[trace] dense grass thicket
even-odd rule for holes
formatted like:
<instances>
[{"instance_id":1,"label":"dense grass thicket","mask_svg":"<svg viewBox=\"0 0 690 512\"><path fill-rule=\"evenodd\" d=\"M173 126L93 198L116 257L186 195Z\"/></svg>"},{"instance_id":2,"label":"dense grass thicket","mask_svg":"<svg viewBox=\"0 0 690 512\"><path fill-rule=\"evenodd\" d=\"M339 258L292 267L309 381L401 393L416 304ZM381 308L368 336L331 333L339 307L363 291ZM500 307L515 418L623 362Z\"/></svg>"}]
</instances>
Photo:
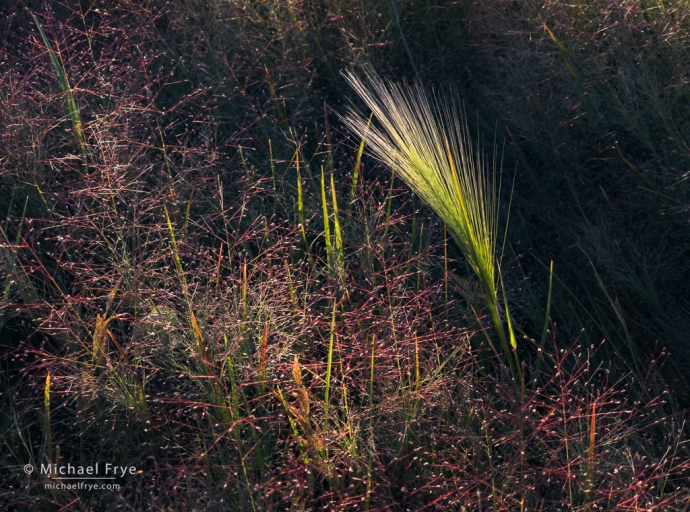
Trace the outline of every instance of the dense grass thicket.
<instances>
[{"instance_id":1,"label":"dense grass thicket","mask_svg":"<svg viewBox=\"0 0 690 512\"><path fill-rule=\"evenodd\" d=\"M69 0L61 2L22 0L0 4L0 508L8 510L401 510L497 511L690 510L690 452L685 421L690 394L690 10L682 0L358 0ZM417 125L403 144L385 143L401 126L373 101L352 85L373 71L395 84L417 84L431 98L447 98L467 117L454 128L446 122L446 147L424 140L424 114L406 113ZM97 462L137 468L114 481L120 489L52 488L40 465L88 466ZM483 239L457 215L468 188L453 188L454 157L467 151L490 172L478 181L476 215L490 216ZM432 184L423 181L427 154L444 162ZM472 256L472 240L481 238L481 258ZM445 182L447 197L432 192ZM462 174L471 183L479 169Z\"/></svg>"}]
</instances>

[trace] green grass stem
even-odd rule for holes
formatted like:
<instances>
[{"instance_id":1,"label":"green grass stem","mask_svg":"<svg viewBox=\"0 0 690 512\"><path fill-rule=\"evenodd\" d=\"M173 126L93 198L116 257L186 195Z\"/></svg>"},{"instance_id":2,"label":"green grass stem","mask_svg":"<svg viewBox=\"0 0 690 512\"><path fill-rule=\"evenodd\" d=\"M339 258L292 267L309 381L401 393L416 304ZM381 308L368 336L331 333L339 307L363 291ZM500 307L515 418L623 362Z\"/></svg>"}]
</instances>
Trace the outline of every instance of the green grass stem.
<instances>
[{"instance_id":1,"label":"green grass stem","mask_svg":"<svg viewBox=\"0 0 690 512\"><path fill-rule=\"evenodd\" d=\"M333 204L334 220L334 230L335 240L334 238L335 245L334 249L335 255L335 265L338 272L343 271L344 259L343 238L339 218L339 214L334 180L333 173L330 177L331 185L331 192Z\"/></svg>"},{"instance_id":2,"label":"green grass stem","mask_svg":"<svg viewBox=\"0 0 690 512\"><path fill-rule=\"evenodd\" d=\"M44 45L48 53L62 91L64 93L73 129L83 156L87 155L86 146L86 139L82 127L80 112L67 77L65 69L60 57L55 53L49 40L36 16L32 15L40 34Z\"/></svg>"},{"instance_id":3,"label":"green grass stem","mask_svg":"<svg viewBox=\"0 0 690 512\"><path fill-rule=\"evenodd\" d=\"M369 117L365 131L361 138L360 144L359 145L355 163L353 170L353 178L350 193L349 204L350 208L354 202L355 197L359 181L359 177L362 158L365 146L366 136L373 116L373 112Z\"/></svg>"},{"instance_id":4,"label":"green grass stem","mask_svg":"<svg viewBox=\"0 0 690 512\"><path fill-rule=\"evenodd\" d=\"M333 352L335 336L336 314L336 310L337 302L334 297L330 329L329 342L327 360L324 402L324 424L328 423L329 415L330 394Z\"/></svg>"},{"instance_id":5,"label":"green grass stem","mask_svg":"<svg viewBox=\"0 0 690 512\"><path fill-rule=\"evenodd\" d=\"M326 247L327 262L328 268L332 268L333 262L333 251L330 231L329 212L328 214L327 198L325 186L325 178L323 166L321 168L321 191L322 205L324 229L324 235Z\"/></svg>"}]
</instances>

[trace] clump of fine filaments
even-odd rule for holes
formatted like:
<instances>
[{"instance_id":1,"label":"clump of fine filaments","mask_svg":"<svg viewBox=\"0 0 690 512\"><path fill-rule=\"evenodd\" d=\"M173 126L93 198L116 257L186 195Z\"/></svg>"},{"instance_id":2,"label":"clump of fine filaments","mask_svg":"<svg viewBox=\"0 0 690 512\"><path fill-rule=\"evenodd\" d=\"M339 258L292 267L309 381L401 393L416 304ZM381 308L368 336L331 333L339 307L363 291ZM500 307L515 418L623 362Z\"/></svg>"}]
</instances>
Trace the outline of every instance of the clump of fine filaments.
<instances>
[{"instance_id":1,"label":"clump of fine filaments","mask_svg":"<svg viewBox=\"0 0 690 512\"><path fill-rule=\"evenodd\" d=\"M474 150L469 134L465 117L450 100L434 97L431 101L419 83L411 85L382 80L371 67L365 66L365 82L349 71L344 73L345 78L371 110L379 125L369 125L368 119L354 108L350 108L343 120L352 131L365 139L368 152L381 163L395 171L403 180L443 221L481 282L492 318L507 358L510 351L499 313L496 256L496 239L498 219L498 204L495 172L489 172L481 150ZM511 346L516 347L508 315Z\"/></svg>"}]
</instances>

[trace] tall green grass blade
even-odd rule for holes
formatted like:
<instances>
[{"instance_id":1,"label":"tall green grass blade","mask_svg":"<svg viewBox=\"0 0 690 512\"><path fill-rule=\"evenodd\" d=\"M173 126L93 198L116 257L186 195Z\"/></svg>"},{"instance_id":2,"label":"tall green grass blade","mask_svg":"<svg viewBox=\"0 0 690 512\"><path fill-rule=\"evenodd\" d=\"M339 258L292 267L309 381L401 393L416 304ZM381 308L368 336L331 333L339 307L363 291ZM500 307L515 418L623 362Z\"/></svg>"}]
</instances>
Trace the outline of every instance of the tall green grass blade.
<instances>
[{"instance_id":1,"label":"tall green grass blade","mask_svg":"<svg viewBox=\"0 0 690 512\"><path fill-rule=\"evenodd\" d=\"M53 50L52 46L37 17L32 14L35 23L38 29L45 47L48 53L55 72L57 76L60 87L65 96L66 101L73 129L75 134L83 156L86 156L86 139L82 127L79 109L73 95L72 89L67 78L65 68L61 61Z\"/></svg>"},{"instance_id":2,"label":"tall green grass blade","mask_svg":"<svg viewBox=\"0 0 690 512\"><path fill-rule=\"evenodd\" d=\"M183 289L185 296L187 295L187 285L182 264L180 259L179 254L177 243L172 222L170 217L166 206L164 204L164 209L165 217L169 233L175 266L181 283L182 283Z\"/></svg>"},{"instance_id":3,"label":"tall green grass blade","mask_svg":"<svg viewBox=\"0 0 690 512\"><path fill-rule=\"evenodd\" d=\"M304 440L300 438L300 434L293 416L290 406L285 398L281 389L278 385L276 388L276 392L285 410L289 425L293 435L298 441L298 445L304 462L308 465L310 461Z\"/></svg>"},{"instance_id":4,"label":"tall green grass blade","mask_svg":"<svg viewBox=\"0 0 690 512\"><path fill-rule=\"evenodd\" d=\"M373 117L373 112L369 117L369 119L365 131L361 138L353 171L353 179L350 192L350 198L349 202L350 206L353 204L356 193L359 180L359 176L362 158L365 146L366 137L371 121Z\"/></svg>"},{"instance_id":5,"label":"tall green grass blade","mask_svg":"<svg viewBox=\"0 0 690 512\"><path fill-rule=\"evenodd\" d=\"M567 67L573 78L578 79L581 73L581 69L579 67L574 61L570 53L565 46L556 36L546 24L547 23L543 23L543 26L555 44Z\"/></svg>"},{"instance_id":6,"label":"tall green grass blade","mask_svg":"<svg viewBox=\"0 0 690 512\"><path fill-rule=\"evenodd\" d=\"M295 287L293 283L292 277L292 273L290 269L290 265L287 259L283 261L285 261L286 272L289 291L290 299L293 305L297 308L298 306L298 302Z\"/></svg>"},{"instance_id":7,"label":"tall green grass blade","mask_svg":"<svg viewBox=\"0 0 690 512\"><path fill-rule=\"evenodd\" d=\"M505 308L506 322L508 326L509 330L510 345L512 349L517 349L517 345L512 325L512 323L509 311L509 306L506 293L505 288L503 281L502 275L503 274L499 273Z\"/></svg>"},{"instance_id":8,"label":"tall green grass blade","mask_svg":"<svg viewBox=\"0 0 690 512\"><path fill-rule=\"evenodd\" d=\"M342 348L336 335L334 338L337 345L338 353L339 371L340 369L342 391L343 405L343 412L347 421L349 446L348 451L354 455L357 449L357 444L354 425L353 427L351 411L349 405L345 368L343 362Z\"/></svg>"},{"instance_id":9,"label":"tall green grass blade","mask_svg":"<svg viewBox=\"0 0 690 512\"><path fill-rule=\"evenodd\" d=\"M328 423L329 413L330 395L331 379L332 367L333 353L335 334L336 310L337 302L334 297L333 304L328 351L325 386L324 405L324 423Z\"/></svg>"},{"instance_id":10,"label":"tall green grass blade","mask_svg":"<svg viewBox=\"0 0 690 512\"><path fill-rule=\"evenodd\" d=\"M299 154L298 150L295 154L296 164L297 183L298 203L298 221L302 229L303 237L306 246L306 235L304 229L304 210L302 188L302 178L301 180L300 166Z\"/></svg>"},{"instance_id":11,"label":"tall green grass blade","mask_svg":"<svg viewBox=\"0 0 690 512\"><path fill-rule=\"evenodd\" d=\"M329 270L333 265L333 251L330 230L330 226L325 185L325 178L323 166L321 168L321 189L322 205L324 229L324 235L326 246L327 263Z\"/></svg>"},{"instance_id":12,"label":"tall green grass blade","mask_svg":"<svg viewBox=\"0 0 690 512\"><path fill-rule=\"evenodd\" d=\"M298 221L305 253L307 254L311 266L312 263L311 254L306 232L305 223L304 207L303 196L302 181L300 169L300 164L299 149L295 153L297 181L297 195L298 217Z\"/></svg>"},{"instance_id":13,"label":"tall green grass blade","mask_svg":"<svg viewBox=\"0 0 690 512\"><path fill-rule=\"evenodd\" d=\"M338 207L335 186L333 174L331 174L330 178L332 201L333 201L334 221L335 249L335 264L338 272L342 271L344 263L344 258L343 239L340 225Z\"/></svg>"},{"instance_id":14,"label":"tall green grass blade","mask_svg":"<svg viewBox=\"0 0 690 512\"><path fill-rule=\"evenodd\" d=\"M498 272L504 301L506 322L509 334L510 346L512 349L512 354L514 355L517 373L520 381L522 381L521 366L517 354L517 344L509 309L509 305L503 281L502 273L499 267L499 272Z\"/></svg>"},{"instance_id":15,"label":"tall green grass blade","mask_svg":"<svg viewBox=\"0 0 690 512\"><path fill-rule=\"evenodd\" d=\"M278 191L275 173L274 159L272 147L272 143L271 139L268 140L269 150L269 160L271 171L272 182L273 186L274 194L278 195Z\"/></svg>"}]
</instances>

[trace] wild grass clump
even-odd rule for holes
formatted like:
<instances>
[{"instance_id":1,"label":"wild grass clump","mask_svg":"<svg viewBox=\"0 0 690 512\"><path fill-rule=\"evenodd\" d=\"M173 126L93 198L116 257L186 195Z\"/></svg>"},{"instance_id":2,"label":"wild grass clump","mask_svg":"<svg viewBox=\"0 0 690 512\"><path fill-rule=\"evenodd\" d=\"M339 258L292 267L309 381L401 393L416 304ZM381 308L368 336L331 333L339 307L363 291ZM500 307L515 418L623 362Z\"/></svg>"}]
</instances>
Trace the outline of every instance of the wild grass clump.
<instances>
[{"instance_id":1,"label":"wild grass clump","mask_svg":"<svg viewBox=\"0 0 690 512\"><path fill-rule=\"evenodd\" d=\"M398 174L422 200L436 212L449 229L482 285L488 306L506 358L512 365L511 348L516 349L516 345L509 316L510 348L499 313L497 277L496 246L498 223L498 211L495 173L489 174L481 149L474 151L465 119L447 99L436 99L431 102L419 83L411 87L404 84L387 83L380 79L370 67L365 67L366 84L349 72L345 77L370 109L382 128L371 126L365 117L353 110L344 120L349 127L364 140L374 157Z\"/></svg>"},{"instance_id":2,"label":"wild grass clump","mask_svg":"<svg viewBox=\"0 0 690 512\"><path fill-rule=\"evenodd\" d=\"M406 115L386 128L387 111L354 123L362 132L350 141L333 113L346 111L339 103L351 92L338 70L365 61L404 77L411 58L399 39L402 30L423 84L436 62L454 62L442 20L468 40L480 13L455 3L395 1L398 17L380 2L149 2L64 2L28 11L3 3L0 64L0 372L0 509L17 510L464 510L685 510L689 501L687 438L683 413L665 367L679 358L640 349L638 366L616 340L617 329L642 348L647 335L625 289L599 263L625 256L626 243L595 253L583 246L592 262L581 268L582 287L572 286L573 269L557 258L549 271L548 247L569 241L570 222L548 244L543 241L565 219L546 206L540 221L520 197L530 180L519 166L513 215L519 228L509 228L502 267L496 266L496 227L504 215L498 189L478 144L470 144L466 126L449 104L424 98L420 88L386 86L371 105L398 91ZM88 465L97 462L136 467L138 473L117 480L120 490L51 489L40 472L24 473L26 463ZM519 340L520 369L506 379L506 358L487 350L492 301L505 328L498 296L508 296ZM562 194L534 163L547 200ZM381 167L364 153L375 152L394 147ZM601 184L625 227L621 207L605 180ZM597 224L581 242L606 238L607 231ZM650 268L640 290L668 270ZM522 147L530 137L510 126L516 145ZM437 48L437 60L418 58L428 48ZM632 281L639 268L621 263ZM522 153L526 162L537 154L533 148ZM459 245L448 244L445 225ZM412 108L424 100L424 116Z\"/></svg>"}]
</instances>

